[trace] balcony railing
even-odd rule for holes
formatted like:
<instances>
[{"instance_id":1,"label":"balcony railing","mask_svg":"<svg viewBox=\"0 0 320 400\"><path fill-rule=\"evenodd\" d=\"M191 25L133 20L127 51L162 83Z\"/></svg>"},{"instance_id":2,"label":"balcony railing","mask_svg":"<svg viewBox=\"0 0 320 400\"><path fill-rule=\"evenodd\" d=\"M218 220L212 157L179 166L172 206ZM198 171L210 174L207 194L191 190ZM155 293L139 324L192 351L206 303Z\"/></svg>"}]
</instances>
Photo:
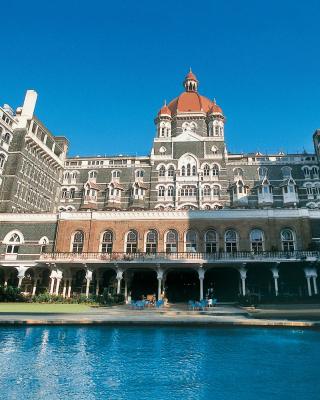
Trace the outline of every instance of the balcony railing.
<instances>
[{"instance_id":1,"label":"balcony railing","mask_svg":"<svg viewBox=\"0 0 320 400\"><path fill-rule=\"evenodd\" d=\"M139 252L135 253L114 252L110 253L92 252L74 253L68 252L40 253L40 260L47 261L68 261L72 262L91 261L120 262L159 262L181 260L179 261L195 260L207 262L232 261L275 261L279 260L306 261L315 261L320 260L320 251L299 251L287 252L281 251L271 252L267 251L259 252L242 251L240 252L218 252L214 253L196 252L184 252L168 253L164 252L152 253Z\"/></svg>"}]
</instances>

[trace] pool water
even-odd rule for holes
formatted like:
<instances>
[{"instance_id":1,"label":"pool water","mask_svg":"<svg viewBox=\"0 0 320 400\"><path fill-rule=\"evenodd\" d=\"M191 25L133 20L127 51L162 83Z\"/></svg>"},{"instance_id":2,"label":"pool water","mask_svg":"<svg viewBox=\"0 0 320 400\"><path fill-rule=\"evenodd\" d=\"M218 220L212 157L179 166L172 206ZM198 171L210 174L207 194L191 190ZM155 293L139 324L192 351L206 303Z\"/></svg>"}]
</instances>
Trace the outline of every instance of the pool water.
<instances>
[{"instance_id":1,"label":"pool water","mask_svg":"<svg viewBox=\"0 0 320 400\"><path fill-rule=\"evenodd\" d=\"M233 328L225 329L220 328L136 327L91 327L54 326L50 327L0 327L0 375L1 399L50 399L98 399L199 400L286 399L320 400L319 364L320 360L320 332L305 330Z\"/></svg>"}]
</instances>

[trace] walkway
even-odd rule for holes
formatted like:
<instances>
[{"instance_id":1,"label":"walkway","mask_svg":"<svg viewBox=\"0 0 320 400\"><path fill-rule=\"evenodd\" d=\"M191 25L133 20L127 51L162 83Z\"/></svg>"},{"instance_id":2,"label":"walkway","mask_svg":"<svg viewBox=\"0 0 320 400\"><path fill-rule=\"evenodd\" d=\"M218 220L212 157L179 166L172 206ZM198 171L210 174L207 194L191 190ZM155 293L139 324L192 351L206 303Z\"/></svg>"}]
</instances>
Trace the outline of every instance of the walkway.
<instances>
[{"instance_id":1,"label":"walkway","mask_svg":"<svg viewBox=\"0 0 320 400\"><path fill-rule=\"evenodd\" d=\"M164 309L131 310L129 306L123 306L90 308L90 312L77 313L0 313L0 324L16 324L21 325L28 324L33 325L46 324L50 325L61 324L89 324L122 325L159 325L202 326L252 326L295 327L320 328L320 310L319 305L317 311L317 321L306 320L308 318L299 318L292 320L284 319L283 313L281 319L276 319L272 318L262 319L253 317L257 311L247 310L234 306L218 306L212 310L204 311L190 311L185 307L179 305ZM304 315L307 315L304 310Z\"/></svg>"}]
</instances>

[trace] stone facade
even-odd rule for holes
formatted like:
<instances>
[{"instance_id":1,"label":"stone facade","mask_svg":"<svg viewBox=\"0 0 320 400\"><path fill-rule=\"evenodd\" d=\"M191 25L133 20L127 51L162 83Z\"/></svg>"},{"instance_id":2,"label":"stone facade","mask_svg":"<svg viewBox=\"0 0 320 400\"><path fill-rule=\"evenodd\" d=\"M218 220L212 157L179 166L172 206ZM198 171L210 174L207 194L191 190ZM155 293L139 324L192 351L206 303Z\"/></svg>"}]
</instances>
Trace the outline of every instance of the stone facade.
<instances>
[{"instance_id":1,"label":"stone facade","mask_svg":"<svg viewBox=\"0 0 320 400\"><path fill-rule=\"evenodd\" d=\"M59 210L122 210L155 209L162 210L246 208L320 207L319 153L319 131L314 134L315 154L238 154L229 153L224 139L224 128L225 118L221 109L216 103L198 94L197 84L190 89L190 83L198 83L192 72L185 78L185 92L160 110L155 120L156 133L150 157L80 157L66 159Z\"/></svg>"},{"instance_id":2,"label":"stone facade","mask_svg":"<svg viewBox=\"0 0 320 400\"><path fill-rule=\"evenodd\" d=\"M36 92L29 90L26 94L23 106L18 108L15 112L7 105L1 110L10 123L11 135L6 147L6 161L1 171L0 202L0 212L52 212L56 210L56 205L60 195L61 180L63 173L64 160L67 152L67 140L62 137L53 136L49 131L34 115L37 96ZM7 134L8 126L3 132Z\"/></svg>"},{"instance_id":3,"label":"stone facade","mask_svg":"<svg viewBox=\"0 0 320 400\"><path fill-rule=\"evenodd\" d=\"M317 295L320 252L320 182L319 178L320 132L313 134L315 154L233 154L228 152L224 137L225 116L217 103L199 94L197 77L190 71L184 81L184 92L160 109L155 119L156 132L151 154L143 157L120 156L112 157L67 157L68 142L64 137L54 136L34 115L37 94L28 90L23 106L14 111L7 105L0 109L0 155L4 158L0 166L0 280L0 284L18 286L31 296L44 290L67 297L80 294L99 294L105 289L123 293L128 300L130 291L137 299L143 294L156 293L159 298L167 295L173 302L180 299L175 295L180 291L190 298L203 298L206 290L215 289L222 300L235 300L240 295L251 293L267 298L280 295L303 297ZM196 294L189 288L197 288Z\"/></svg>"}]
</instances>

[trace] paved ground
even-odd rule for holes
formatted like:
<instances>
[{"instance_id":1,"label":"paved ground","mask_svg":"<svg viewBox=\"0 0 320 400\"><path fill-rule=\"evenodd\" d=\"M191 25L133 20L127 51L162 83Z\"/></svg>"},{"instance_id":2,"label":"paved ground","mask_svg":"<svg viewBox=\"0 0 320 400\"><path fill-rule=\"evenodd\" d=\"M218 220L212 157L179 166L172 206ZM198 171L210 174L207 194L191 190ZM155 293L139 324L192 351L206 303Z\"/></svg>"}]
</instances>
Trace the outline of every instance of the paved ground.
<instances>
[{"instance_id":1,"label":"paved ground","mask_svg":"<svg viewBox=\"0 0 320 400\"><path fill-rule=\"evenodd\" d=\"M186 306L180 305L176 305L165 309L154 309L132 310L127 306L89 308L88 311L75 313L53 312L0 312L0 324L28 324L32 325L45 324L95 324L118 325L178 325L201 326L263 326L320 328L320 306L316 307L308 307L300 308L301 313L298 315L297 310L292 307L286 310L271 308L262 310L260 309L246 309L239 307L228 305L220 305L211 310L205 311L189 311ZM296 318L288 319L288 310L290 315L294 310ZM265 318L262 313L267 311L269 316ZM312 317L310 320L310 311L311 310Z\"/></svg>"}]
</instances>

